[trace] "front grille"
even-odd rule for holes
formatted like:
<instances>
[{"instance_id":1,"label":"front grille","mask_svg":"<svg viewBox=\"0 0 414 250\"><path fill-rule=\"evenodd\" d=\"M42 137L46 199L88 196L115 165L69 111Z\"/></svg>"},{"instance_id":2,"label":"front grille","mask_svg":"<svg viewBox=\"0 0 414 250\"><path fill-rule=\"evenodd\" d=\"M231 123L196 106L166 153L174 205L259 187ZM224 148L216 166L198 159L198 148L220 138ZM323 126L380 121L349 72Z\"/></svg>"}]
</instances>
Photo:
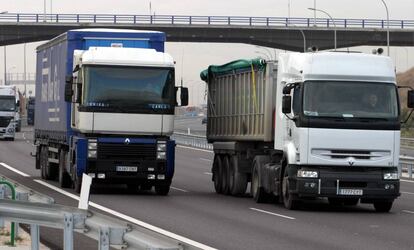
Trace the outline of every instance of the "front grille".
<instances>
[{"instance_id":1,"label":"front grille","mask_svg":"<svg viewBox=\"0 0 414 250\"><path fill-rule=\"evenodd\" d=\"M332 150L331 153L331 157L335 159L342 159L350 157L352 157L356 159L370 159L371 155L371 153L370 151L366 151L360 150L359 151L353 150Z\"/></svg>"},{"instance_id":2,"label":"front grille","mask_svg":"<svg viewBox=\"0 0 414 250\"><path fill-rule=\"evenodd\" d=\"M0 117L0 127L8 127L10 123L10 122L12 119L12 117Z\"/></svg>"},{"instance_id":3,"label":"front grille","mask_svg":"<svg viewBox=\"0 0 414 250\"><path fill-rule=\"evenodd\" d=\"M119 144L98 144L98 159L111 160L156 160L156 144L131 144L127 145Z\"/></svg>"}]
</instances>

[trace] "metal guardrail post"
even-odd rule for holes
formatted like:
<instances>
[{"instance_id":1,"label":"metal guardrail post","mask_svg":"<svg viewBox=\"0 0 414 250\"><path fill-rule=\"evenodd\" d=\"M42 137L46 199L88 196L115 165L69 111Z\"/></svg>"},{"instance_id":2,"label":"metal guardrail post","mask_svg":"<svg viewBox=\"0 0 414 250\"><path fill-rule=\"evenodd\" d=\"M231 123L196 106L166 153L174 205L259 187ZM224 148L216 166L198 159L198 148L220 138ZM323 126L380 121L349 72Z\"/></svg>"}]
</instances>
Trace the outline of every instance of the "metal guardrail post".
<instances>
[{"instance_id":1,"label":"metal guardrail post","mask_svg":"<svg viewBox=\"0 0 414 250\"><path fill-rule=\"evenodd\" d=\"M99 232L100 236L99 241L99 250L109 250L110 244L110 236L109 238L110 233L110 229L107 227L100 227Z\"/></svg>"},{"instance_id":2,"label":"metal guardrail post","mask_svg":"<svg viewBox=\"0 0 414 250\"><path fill-rule=\"evenodd\" d=\"M39 232L39 226L37 225L31 224L30 226L31 244L31 250L39 250L39 243L40 239Z\"/></svg>"},{"instance_id":3,"label":"metal guardrail post","mask_svg":"<svg viewBox=\"0 0 414 250\"><path fill-rule=\"evenodd\" d=\"M408 177L410 178L414 177L412 176L413 174L413 165L409 164L407 164L408 173Z\"/></svg>"},{"instance_id":4,"label":"metal guardrail post","mask_svg":"<svg viewBox=\"0 0 414 250\"><path fill-rule=\"evenodd\" d=\"M73 214L67 213L65 213L64 216L64 250L73 250Z\"/></svg>"},{"instance_id":5,"label":"metal guardrail post","mask_svg":"<svg viewBox=\"0 0 414 250\"><path fill-rule=\"evenodd\" d=\"M9 182L4 180L0 180L0 184L2 184L6 185L10 188L11 192L12 200L15 200L16 198L16 194L15 187ZM11 222L10 237L10 244L11 246L15 246L15 223L13 222Z\"/></svg>"}]
</instances>

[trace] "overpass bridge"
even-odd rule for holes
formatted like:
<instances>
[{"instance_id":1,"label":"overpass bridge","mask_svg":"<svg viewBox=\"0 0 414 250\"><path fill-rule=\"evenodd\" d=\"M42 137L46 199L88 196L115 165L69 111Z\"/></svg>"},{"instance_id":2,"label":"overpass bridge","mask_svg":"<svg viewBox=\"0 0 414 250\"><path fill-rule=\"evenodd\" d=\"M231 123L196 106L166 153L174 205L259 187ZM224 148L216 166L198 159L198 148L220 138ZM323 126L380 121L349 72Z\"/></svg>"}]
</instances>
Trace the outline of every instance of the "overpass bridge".
<instances>
[{"instance_id":1,"label":"overpass bridge","mask_svg":"<svg viewBox=\"0 0 414 250\"><path fill-rule=\"evenodd\" d=\"M337 47L340 48L363 45L382 46L386 45L387 20L375 19L345 19L262 17L228 16L195 16L173 15L118 15L96 14L40 14L9 13L0 15L0 45L6 45L47 40L70 29L87 28L121 28L164 31L167 35L167 41L174 42L200 42L223 43L244 43L294 51L303 51L304 47L317 46L321 49L332 49L334 45L334 30L337 30ZM414 20L390 20L390 46L414 46Z\"/></svg>"}]
</instances>

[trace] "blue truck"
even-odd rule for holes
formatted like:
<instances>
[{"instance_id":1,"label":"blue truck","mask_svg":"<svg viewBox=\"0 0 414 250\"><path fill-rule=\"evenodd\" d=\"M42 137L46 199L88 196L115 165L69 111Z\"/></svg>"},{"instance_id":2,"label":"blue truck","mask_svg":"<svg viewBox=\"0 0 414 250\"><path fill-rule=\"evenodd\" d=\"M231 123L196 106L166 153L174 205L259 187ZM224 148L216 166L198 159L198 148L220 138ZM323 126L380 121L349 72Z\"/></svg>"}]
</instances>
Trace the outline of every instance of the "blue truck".
<instances>
[{"instance_id":1,"label":"blue truck","mask_svg":"<svg viewBox=\"0 0 414 250\"><path fill-rule=\"evenodd\" d=\"M93 183L126 184L129 190L150 190L154 187L157 194L167 196L174 172L175 141L170 139L174 124L174 108L178 105L177 96L179 90L181 107L188 105L188 88L175 86L174 62L172 57L164 51L165 36L164 32L129 30L105 29L81 29L68 31L38 47L37 52L35 117L34 137L36 148L36 168L40 170L43 179L58 179L61 187L74 187L76 192L80 192L83 173L93 177Z\"/></svg>"}]
</instances>

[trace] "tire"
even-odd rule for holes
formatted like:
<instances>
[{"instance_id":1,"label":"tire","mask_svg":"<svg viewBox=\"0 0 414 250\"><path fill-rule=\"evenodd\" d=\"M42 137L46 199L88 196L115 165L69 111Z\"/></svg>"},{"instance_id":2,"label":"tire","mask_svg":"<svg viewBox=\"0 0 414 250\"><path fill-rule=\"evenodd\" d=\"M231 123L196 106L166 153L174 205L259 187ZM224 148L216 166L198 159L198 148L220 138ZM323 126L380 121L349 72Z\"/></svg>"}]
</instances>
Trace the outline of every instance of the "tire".
<instances>
[{"instance_id":1,"label":"tire","mask_svg":"<svg viewBox=\"0 0 414 250\"><path fill-rule=\"evenodd\" d=\"M225 154L222 158L223 165L222 170L223 168L222 175L222 193L225 195L229 195L230 193L230 179L229 175L230 169L230 161L228 156L226 155Z\"/></svg>"},{"instance_id":2,"label":"tire","mask_svg":"<svg viewBox=\"0 0 414 250\"><path fill-rule=\"evenodd\" d=\"M384 201L380 202L374 202L374 204L373 204L376 211L376 212L381 213L386 213L390 211L392 207L393 203L393 201Z\"/></svg>"},{"instance_id":3,"label":"tire","mask_svg":"<svg viewBox=\"0 0 414 250\"><path fill-rule=\"evenodd\" d=\"M66 166L67 160L66 162L67 155L68 153L64 150L62 149L59 154L59 173L58 178L59 176L59 181L60 187L64 188L68 188L71 187L71 179L69 175L66 170Z\"/></svg>"},{"instance_id":4,"label":"tire","mask_svg":"<svg viewBox=\"0 0 414 250\"><path fill-rule=\"evenodd\" d=\"M258 165L255 161L254 164L252 173L251 190L251 194L256 203L263 203L268 202L269 198L269 194L268 194L264 191L263 187L260 186L260 178L259 174Z\"/></svg>"},{"instance_id":5,"label":"tire","mask_svg":"<svg viewBox=\"0 0 414 250\"><path fill-rule=\"evenodd\" d=\"M158 184L160 185L155 185L155 191L157 195L163 196L167 196L169 192L170 188L170 184Z\"/></svg>"},{"instance_id":6,"label":"tire","mask_svg":"<svg viewBox=\"0 0 414 250\"><path fill-rule=\"evenodd\" d=\"M236 157L232 157L232 160L230 160L229 171L229 184L230 194L234 196L244 195L246 191L248 182L247 179L247 174L240 173L238 170L237 165L237 161Z\"/></svg>"},{"instance_id":7,"label":"tire","mask_svg":"<svg viewBox=\"0 0 414 250\"><path fill-rule=\"evenodd\" d=\"M40 160L41 172L42 179L49 180L54 180L56 177L56 169L55 167L54 169L48 161L48 150L47 146L42 146L41 149L41 156Z\"/></svg>"},{"instance_id":8,"label":"tire","mask_svg":"<svg viewBox=\"0 0 414 250\"><path fill-rule=\"evenodd\" d=\"M287 165L284 169L282 185L282 195L283 201L285 208L289 209L290 210L294 210L298 209L299 205L299 201L294 199L290 193L289 190L289 183Z\"/></svg>"},{"instance_id":9,"label":"tire","mask_svg":"<svg viewBox=\"0 0 414 250\"><path fill-rule=\"evenodd\" d=\"M82 176L77 176L76 172L75 173L75 179L73 184L74 188L74 191L79 194L80 194L81 190L82 182ZM75 169L76 170L76 166Z\"/></svg>"},{"instance_id":10,"label":"tire","mask_svg":"<svg viewBox=\"0 0 414 250\"><path fill-rule=\"evenodd\" d=\"M222 164L220 156L216 154L214 158L214 160L212 170L213 176L214 188L217 194L221 194L222 192L222 173L221 175L222 169Z\"/></svg>"}]
</instances>

